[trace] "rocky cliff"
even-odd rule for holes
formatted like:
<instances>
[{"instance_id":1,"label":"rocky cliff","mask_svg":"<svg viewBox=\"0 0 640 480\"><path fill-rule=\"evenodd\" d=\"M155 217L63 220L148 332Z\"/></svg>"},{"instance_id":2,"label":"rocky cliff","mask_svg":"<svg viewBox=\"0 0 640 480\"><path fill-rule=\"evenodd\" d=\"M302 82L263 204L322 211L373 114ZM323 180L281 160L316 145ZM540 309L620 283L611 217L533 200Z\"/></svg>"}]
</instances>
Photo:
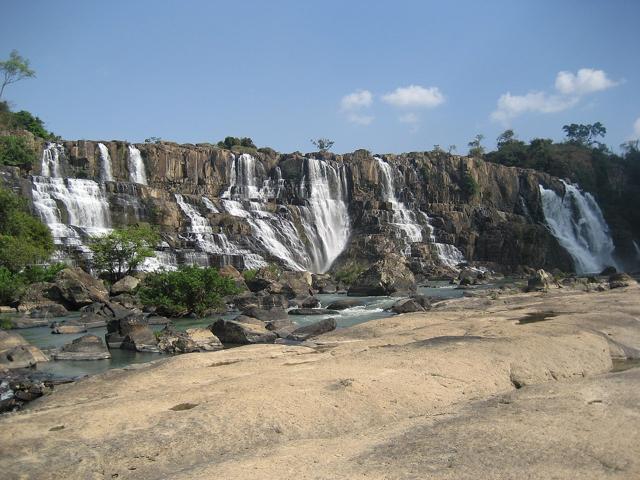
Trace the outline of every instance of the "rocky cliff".
<instances>
[{"instance_id":1,"label":"rocky cliff","mask_svg":"<svg viewBox=\"0 0 640 480\"><path fill-rule=\"evenodd\" d=\"M29 172L5 169L2 178L31 199L34 211L50 226L63 253L81 260L87 238L119 226L145 221L158 227L164 240L150 268L187 263L206 265L233 264L240 268L252 268L273 260L289 268L320 272L350 268L363 268L390 253L402 253L413 273L434 276L448 271L461 262L477 262L508 272L524 266L572 270L573 259L546 225L541 186L564 197L565 185L557 179L535 171L497 165L472 158L427 152L375 156L364 150L342 155L327 153L305 154L278 154L269 149L228 151L209 144L183 145L168 142L131 145L121 141L100 142L80 141L42 145L42 161Z\"/></svg>"}]
</instances>

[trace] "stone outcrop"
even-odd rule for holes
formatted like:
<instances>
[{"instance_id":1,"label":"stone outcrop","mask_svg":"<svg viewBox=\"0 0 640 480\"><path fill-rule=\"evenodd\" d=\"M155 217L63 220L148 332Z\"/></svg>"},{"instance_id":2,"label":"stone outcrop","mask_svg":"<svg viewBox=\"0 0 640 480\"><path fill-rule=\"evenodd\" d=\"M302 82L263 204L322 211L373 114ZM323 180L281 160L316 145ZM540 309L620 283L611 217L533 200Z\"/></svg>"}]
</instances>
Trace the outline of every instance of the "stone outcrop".
<instances>
[{"instance_id":1,"label":"stone outcrop","mask_svg":"<svg viewBox=\"0 0 640 480\"><path fill-rule=\"evenodd\" d=\"M34 366L38 363L49 361L48 357L38 348L28 343L22 336L17 333L0 330L0 370L5 369L25 368Z\"/></svg>"},{"instance_id":2,"label":"stone outcrop","mask_svg":"<svg viewBox=\"0 0 640 480\"><path fill-rule=\"evenodd\" d=\"M192 328L182 332L175 329L170 323L158 334L158 348L162 351L168 353L187 353L220 350L224 348L219 339L208 329L204 328Z\"/></svg>"},{"instance_id":3,"label":"stone outcrop","mask_svg":"<svg viewBox=\"0 0 640 480\"><path fill-rule=\"evenodd\" d=\"M111 354L100 337L89 334L75 339L70 343L64 346L52 355L55 360L99 360L111 358Z\"/></svg>"},{"instance_id":4,"label":"stone outcrop","mask_svg":"<svg viewBox=\"0 0 640 480\"><path fill-rule=\"evenodd\" d=\"M95 302L107 302L109 298L109 294L102 281L93 277L78 267L64 269L56 275L54 284L55 284L54 290L61 301L73 309L77 309Z\"/></svg>"},{"instance_id":5,"label":"stone outcrop","mask_svg":"<svg viewBox=\"0 0 640 480\"><path fill-rule=\"evenodd\" d=\"M405 294L415 291L416 287L416 282L413 273L408 269L404 260L400 255L394 254L390 254L378 261L358 276L353 285L351 285L348 291L348 296L380 296L398 294Z\"/></svg>"},{"instance_id":6,"label":"stone outcrop","mask_svg":"<svg viewBox=\"0 0 640 480\"><path fill-rule=\"evenodd\" d=\"M536 271L534 275L529 278L526 290L530 292L533 291L546 291L550 288L556 284L554 277L549 273L541 269Z\"/></svg>"},{"instance_id":7,"label":"stone outcrop","mask_svg":"<svg viewBox=\"0 0 640 480\"><path fill-rule=\"evenodd\" d=\"M334 318L327 318L299 328L290 333L286 338L290 340L299 341L304 341L309 339L332 331L336 329L337 323Z\"/></svg>"},{"instance_id":8,"label":"stone outcrop","mask_svg":"<svg viewBox=\"0 0 640 480\"><path fill-rule=\"evenodd\" d=\"M220 319L216 321L209 327L212 333L220 339L220 341L226 344L241 345L261 343L273 343L277 337L276 333L266 328L266 323L250 317L240 316L233 320L228 320Z\"/></svg>"},{"instance_id":9,"label":"stone outcrop","mask_svg":"<svg viewBox=\"0 0 640 480\"><path fill-rule=\"evenodd\" d=\"M158 342L145 317L140 313L132 312L125 316L111 320L107 324L107 333L105 338L107 345L111 348L119 348L136 351L145 352L158 352Z\"/></svg>"},{"instance_id":10,"label":"stone outcrop","mask_svg":"<svg viewBox=\"0 0 640 480\"><path fill-rule=\"evenodd\" d=\"M110 289L111 295L128 294L134 292L138 286L140 282L138 278L127 275L113 284Z\"/></svg>"}]
</instances>

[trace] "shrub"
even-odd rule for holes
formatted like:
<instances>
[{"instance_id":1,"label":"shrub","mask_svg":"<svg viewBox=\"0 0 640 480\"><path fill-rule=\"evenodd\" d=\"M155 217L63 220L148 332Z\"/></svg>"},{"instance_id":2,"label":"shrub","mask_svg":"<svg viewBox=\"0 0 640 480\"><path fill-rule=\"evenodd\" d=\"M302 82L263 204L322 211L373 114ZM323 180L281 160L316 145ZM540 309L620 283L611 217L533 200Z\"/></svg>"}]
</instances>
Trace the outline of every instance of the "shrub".
<instances>
[{"instance_id":1,"label":"shrub","mask_svg":"<svg viewBox=\"0 0 640 480\"><path fill-rule=\"evenodd\" d=\"M55 135L52 133L47 131L44 127L44 122L37 116L34 117L30 112L23 110L13 114L13 120L16 127L29 131L35 136L45 139L52 139Z\"/></svg>"},{"instance_id":2,"label":"shrub","mask_svg":"<svg viewBox=\"0 0 640 480\"><path fill-rule=\"evenodd\" d=\"M63 263L56 263L46 266L35 265L31 266L27 266L21 274L27 284L42 282L53 282L57 273L58 273L68 267Z\"/></svg>"},{"instance_id":3,"label":"shrub","mask_svg":"<svg viewBox=\"0 0 640 480\"><path fill-rule=\"evenodd\" d=\"M337 281L343 284L348 285L353 284L360 274L366 270L362 265L358 264L351 264L340 269L336 271L334 276Z\"/></svg>"},{"instance_id":4,"label":"shrub","mask_svg":"<svg viewBox=\"0 0 640 480\"><path fill-rule=\"evenodd\" d=\"M257 275L258 271L257 269L249 269L251 270L246 270L242 272L245 281L250 281L255 279Z\"/></svg>"},{"instance_id":5,"label":"shrub","mask_svg":"<svg viewBox=\"0 0 640 480\"><path fill-rule=\"evenodd\" d=\"M470 172L466 171L462 173L462 182L461 187L463 191L468 197L472 197L478 193L479 189L477 182Z\"/></svg>"},{"instance_id":6,"label":"shrub","mask_svg":"<svg viewBox=\"0 0 640 480\"><path fill-rule=\"evenodd\" d=\"M36 154L29 144L25 137L13 136L0 137L0 165L8 165L13 166L30 165L36 161Z\"/></svg>"},{"instance_id":7,"label":"shrub","mask_svg":"<svg viewBox=\"0 0 640 480\"><path fill-rule=\"evenodd\" d=\"M0 265L0 305L10 305L16 302L23 293L25 286L23 278L19 275Z\"/></svg>"},{"instance_id":8,"label":"shrub","mask_svg":"<svg viewBox=\"0 0 640 480\"><path fill-rule=\"evenodd\" d=\"M218 309L224 305L223 296L232 295L240 292L233 279L221 275L216 268L203 268L191 266L184 266L175 271L167 271L148 274L139 291L139 296L144 306L155 307L159 314L175 317L182 316L192 313L202 317L210 309Z\"/></svg>"}]
</instances>

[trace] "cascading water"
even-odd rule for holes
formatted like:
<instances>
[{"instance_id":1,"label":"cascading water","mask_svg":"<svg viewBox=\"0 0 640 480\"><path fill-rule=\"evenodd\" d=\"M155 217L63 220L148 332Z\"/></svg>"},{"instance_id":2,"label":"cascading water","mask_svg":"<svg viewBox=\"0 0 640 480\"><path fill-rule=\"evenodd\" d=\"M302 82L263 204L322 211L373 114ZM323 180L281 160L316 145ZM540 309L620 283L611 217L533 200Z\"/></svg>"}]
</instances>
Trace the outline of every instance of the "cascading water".
<instances>
[{"instance_id":1,"label":"cascading water","mask_svg":"<svg viewBox=\"0 0 640 480\"><path fill-rule=\"evenodd\" d=\"M61 144L49 143L45 147L41 162L41 175L47 177L61 177L60 166L60 160L64 153L64 149Z\"/></svg>"},{"instance_id":2,"label":"cascading water","mask_svg":"<svg viewBox=\"0 0 640 480\"><path fill-rule=\"evenodd\" d=\"M576 271L580 273L598 273L608 266L619 267L613 256L615 247L609 232L609 228L595 199L590 193L583 193L574 185L563 182L565 189L565 193L562 197L552 190L539 185L544 215L547 225L560 244L573 258Z\"/></svg>"},{"instance_id":3,"label":"cascading water","mask_svg":"<svg viewBox=\"0 0 640 480\"><path fill-rule=\"evenodd\" d=\"M424 217L424 225L419 224L414 213L407 209L404 203L397 200L395 192L394 181L394 171L391 165L379 157L374 157L378 164L381 177L382 194L385 201L391 203L392 209L392 219L389 223L404 234L408 244L407 246L406 253L410 253L410 243L420 242L425 241L424 235L425 227L428 234L429 243L434 245L441 263L450 268L456 269L457 265L466 261L461 251L454 245L441 243L437 242L434 234L434 230L430 223L430 219L425 212L419 211L417 212Z\"/></svg>"},{"instance_id":4,"label":"cascading water","mask_svg":"<svg viewBox=\"0 0 640 480\"><path fill-rule=\"evenodd\" d=\"M214 233L209 221L200 213L196 207L186 201L181 194L175 194L177 204L190 221L190 225L188 232L190 239L194 241L200 250L206 254L211 254L225 256L242 256L244 260L244 268L257 268L267 265L262 257L247 250L241 249L231 243L223 233ZM208 256L197 258L194 256L189 263L194 263L208 265ZM209 204L215 208L210 200L206 199ZM207 203L203 202L207 207Z\"/></svg>"},{"instance_id":5,"label":"cascading water","mask_svg":"<svg viewBox=\"0 0 640 480\"><path fill-rule=\"evenodd\" d=\"M328 270L333 262L346 246L350 233L350 221L345 200L346 191L343 190L345 172L343 167L337 170L326 162L311 158L305 159L307 174L305 188L307 206L300 207L302 224L308 239L310 240L310 251L313 271L322 273Z\"/></svg>"},{"instance_id":6,"label":"cascading water","mask_svg":"<svg viewBox=\"0 0 640 480\"><path fill-rule=\"evenodd\" d=\"M100 154L100 179L102 182L113 181L112 168L111 163L111 159L108 148L103 144L99 142L98 147Z\"/></svg>"},{"instance_id":7,"label":"cascading water","mask_svg":"<svg viewBox=\"0 0 640 480\"><path fill-rule=\"evenodd\" d=\"M147 185L147 178L144 163L140 152L137 148L132 145L129 145L128 148L129 153L128 158L128 162L129 178L131 182L140 184Z\"/></svg>"}]
</instances>

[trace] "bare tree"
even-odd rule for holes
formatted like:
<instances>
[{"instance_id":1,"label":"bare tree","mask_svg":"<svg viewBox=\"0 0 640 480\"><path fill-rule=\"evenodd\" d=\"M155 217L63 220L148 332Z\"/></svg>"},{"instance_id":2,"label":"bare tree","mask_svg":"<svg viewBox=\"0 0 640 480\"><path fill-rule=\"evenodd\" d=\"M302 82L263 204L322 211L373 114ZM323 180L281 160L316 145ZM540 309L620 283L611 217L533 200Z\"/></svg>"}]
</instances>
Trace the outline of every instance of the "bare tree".
<instances>
[{"instance_id":1,"label":"bare tree","mask_svg":"<svg viewBox=\"0 0 640 480\"><path fill-rule=\"evenodd\" d=\"M327 138L320 138L316 139L311 139L311 143L318 148L319 151L324 152L325 152L331 149L331 148L334 144L334 142Z\"/></svg>"},{"instance_id":2,"label":"bare tree","mask_svg":"<svg viewBox=\"0 0 640 480\"><path fill-rule=\"evenodd\" d=\"M25 59L14 49L10 54L10 58L6 61L0 62L0 70L2 77L2 84L0 88L0 100L2 95L6 86L27 78L35 77L35 71L29 68L29 60Z\"/></svg>"}]
</instances>

